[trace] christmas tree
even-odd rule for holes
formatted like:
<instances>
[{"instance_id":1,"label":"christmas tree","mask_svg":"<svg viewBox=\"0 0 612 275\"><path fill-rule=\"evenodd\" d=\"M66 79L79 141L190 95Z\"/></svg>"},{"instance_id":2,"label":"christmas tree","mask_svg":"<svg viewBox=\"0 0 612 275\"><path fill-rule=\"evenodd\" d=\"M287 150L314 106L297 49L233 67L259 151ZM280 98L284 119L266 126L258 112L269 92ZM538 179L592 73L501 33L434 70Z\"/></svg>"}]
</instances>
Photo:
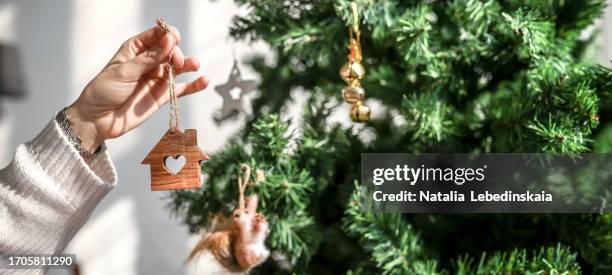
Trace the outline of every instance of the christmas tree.
<instances>
[{"instance_id":1,"label":"christmas tree","mask_svg":"<svg viewBox=\"0 0 612 275\"><path fill-rule=\"evenodd\" d=\"M267 244L274 253L266 262L255 269L254 273L360 274L612 274L612 214L409 214L368 212L361 209L360 154L371 152L456 152L460 153L529 152L563 154L612 151L612 70L588 61L596 32L585 31L602 13L606 1L584 0L555 1L551 0L358 1L366 77L362 81L373 116L369 123L340 124L331 122L330 116L343 108L342 115L348 115L340 92L345 84L338 76L338 69L346 62L348 31L352 18L350 1L277 1L243 0L237 2L250 10L247 15L235 18L231 33L235 39L262 40L271 45L276 55L274 65L255 57L250 63L261 75L260 93L253 103L253 117L240 135L202 166L207 179L202 190L173 192L170 198L171 209L195 232L206 227L215 213L228 213L236 206L238 169L244 162L260 172L260 181L248 191L259 195L261 210L271 225ZM308 97L301 117L292 120L282 119L281 114L300 92Z\"/></svg>"}]
</instances>

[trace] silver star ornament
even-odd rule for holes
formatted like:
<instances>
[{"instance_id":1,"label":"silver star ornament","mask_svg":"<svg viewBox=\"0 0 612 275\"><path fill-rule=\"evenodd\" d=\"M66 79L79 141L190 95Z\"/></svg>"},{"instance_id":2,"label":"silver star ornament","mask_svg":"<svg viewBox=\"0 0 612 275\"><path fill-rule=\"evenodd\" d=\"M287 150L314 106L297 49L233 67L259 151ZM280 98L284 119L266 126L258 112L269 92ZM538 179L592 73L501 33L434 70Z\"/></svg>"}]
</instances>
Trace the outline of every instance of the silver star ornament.
<instances>
[{"instance_id":1,"label":"silver star ornament","mask_svg":"<svg viewBox=\"0 0 612 275\"><path fill-rule=\"evenodd\" d=\"M247 112L244 106L244 98L249 93L256 90L257 86L257 82L254 80L243 80L236 61L235 60L228 80L226 83L219 85L214 88L217 93L222 97L223 103L217 118L219 120L224 120L237 114L244 113L246 114Z\"/></svg>"}]
</instances>

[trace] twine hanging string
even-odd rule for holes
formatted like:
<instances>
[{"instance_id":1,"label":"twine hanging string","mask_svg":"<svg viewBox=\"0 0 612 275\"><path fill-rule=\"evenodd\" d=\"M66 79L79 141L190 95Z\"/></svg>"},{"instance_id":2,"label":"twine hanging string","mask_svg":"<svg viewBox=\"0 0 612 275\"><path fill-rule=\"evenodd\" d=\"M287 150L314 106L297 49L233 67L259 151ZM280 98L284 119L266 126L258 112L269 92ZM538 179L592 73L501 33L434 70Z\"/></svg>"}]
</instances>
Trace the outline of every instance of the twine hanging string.
<instances>
[{"instance_id":1,"label":"twine hanging string","mask_svg":"<svg viewBox=\"0 0 612 275\"><path fill-rule=\"evenodd\" d=\"M245 204L245 199L244 195L246 188L250 183L251 169L249 165L245 164L241 164L240 169L242 173L244 173L242 179L239 171L238 176L239 198L239 213L243 213L244 212L246 207Z\"/></svg>"},{"instance_id":2,"label":"twine hanging string","mask_svg":"<svg viewBox=\"0 0 612 275\"><path fill-rule=\"evenodd\" d=\"M164 69L167 74L168 84L168 88L170 96L170 117L169 126L172 133L179 130L178 103L177 97L175 91L175 85L173 68L172 63L172 59L174 48L173 46L170 53L167 64ZM163 18L160 18L155 21L159 27L164 33L168 33L171 31L170 27Z\"/></svg>"},{"instance_id":3,"label":"twine hanging string","mask_svg":"<svg viewBox=\"0 0 612 275\"><path fill-rule=\"evenodd\" d=\"M359 21L358 6L356 2L351 2L350 4L353 17L353 31L356 33L360 32L359 31Z\"/></svg>"}]
</instances>

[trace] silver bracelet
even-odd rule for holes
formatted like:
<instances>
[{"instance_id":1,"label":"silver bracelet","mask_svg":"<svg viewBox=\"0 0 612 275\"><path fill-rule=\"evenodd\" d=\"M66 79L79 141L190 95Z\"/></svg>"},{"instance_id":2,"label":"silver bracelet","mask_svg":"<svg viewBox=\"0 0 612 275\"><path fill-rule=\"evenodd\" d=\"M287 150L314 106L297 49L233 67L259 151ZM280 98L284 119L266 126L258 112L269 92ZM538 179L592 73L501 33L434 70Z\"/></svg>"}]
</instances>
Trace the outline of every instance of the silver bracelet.
<instances>
[{"instance_id":1,"label":"silver bracelet","mask_svg":"<svg viewBox=\"0 0 612 275\"><path fill-rule=\"evenodd\" d=\"M80 155L85 159L92 159L96 157L101 150L103 146L100 146L92 153L82 148L82 142L80 138L73 130L66 116L67 107L58 112L55 118L56 121L70 142Z\"/></svg>"}]
</instances>

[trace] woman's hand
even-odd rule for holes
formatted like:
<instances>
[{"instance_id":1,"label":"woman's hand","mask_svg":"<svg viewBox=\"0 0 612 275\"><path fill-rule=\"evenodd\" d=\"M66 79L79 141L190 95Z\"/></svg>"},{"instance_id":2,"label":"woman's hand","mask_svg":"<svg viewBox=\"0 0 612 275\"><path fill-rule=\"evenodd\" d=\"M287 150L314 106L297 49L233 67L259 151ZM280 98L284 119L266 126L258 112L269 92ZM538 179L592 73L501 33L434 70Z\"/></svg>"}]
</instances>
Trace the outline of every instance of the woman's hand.
<instances>
[{"instance_id":1,"label":"woman's hand","mask_svg":"<svg viewBox=\"0 0 612 275\"><path fill-rule=\"evenodd\" d=\"M79 97L66 111L66 115L73 129L81 139L81 146L91 152L95 151L105 139L118 137L139 125L169 100L168 85L165 73L164 66L172 53L172 63L176 75L186 72L198 71L199 67L199 61L192 57L185 59L178 45L180 41L180 35L174 27L171 32L165 33L158 27L154 27L127 40L101 72L87 85ZM175 89L177 96L182 96L199 91L207 87L208 81L203 75L195 80L184 83L177 83Z\"/></svg>"}]
</instances>

